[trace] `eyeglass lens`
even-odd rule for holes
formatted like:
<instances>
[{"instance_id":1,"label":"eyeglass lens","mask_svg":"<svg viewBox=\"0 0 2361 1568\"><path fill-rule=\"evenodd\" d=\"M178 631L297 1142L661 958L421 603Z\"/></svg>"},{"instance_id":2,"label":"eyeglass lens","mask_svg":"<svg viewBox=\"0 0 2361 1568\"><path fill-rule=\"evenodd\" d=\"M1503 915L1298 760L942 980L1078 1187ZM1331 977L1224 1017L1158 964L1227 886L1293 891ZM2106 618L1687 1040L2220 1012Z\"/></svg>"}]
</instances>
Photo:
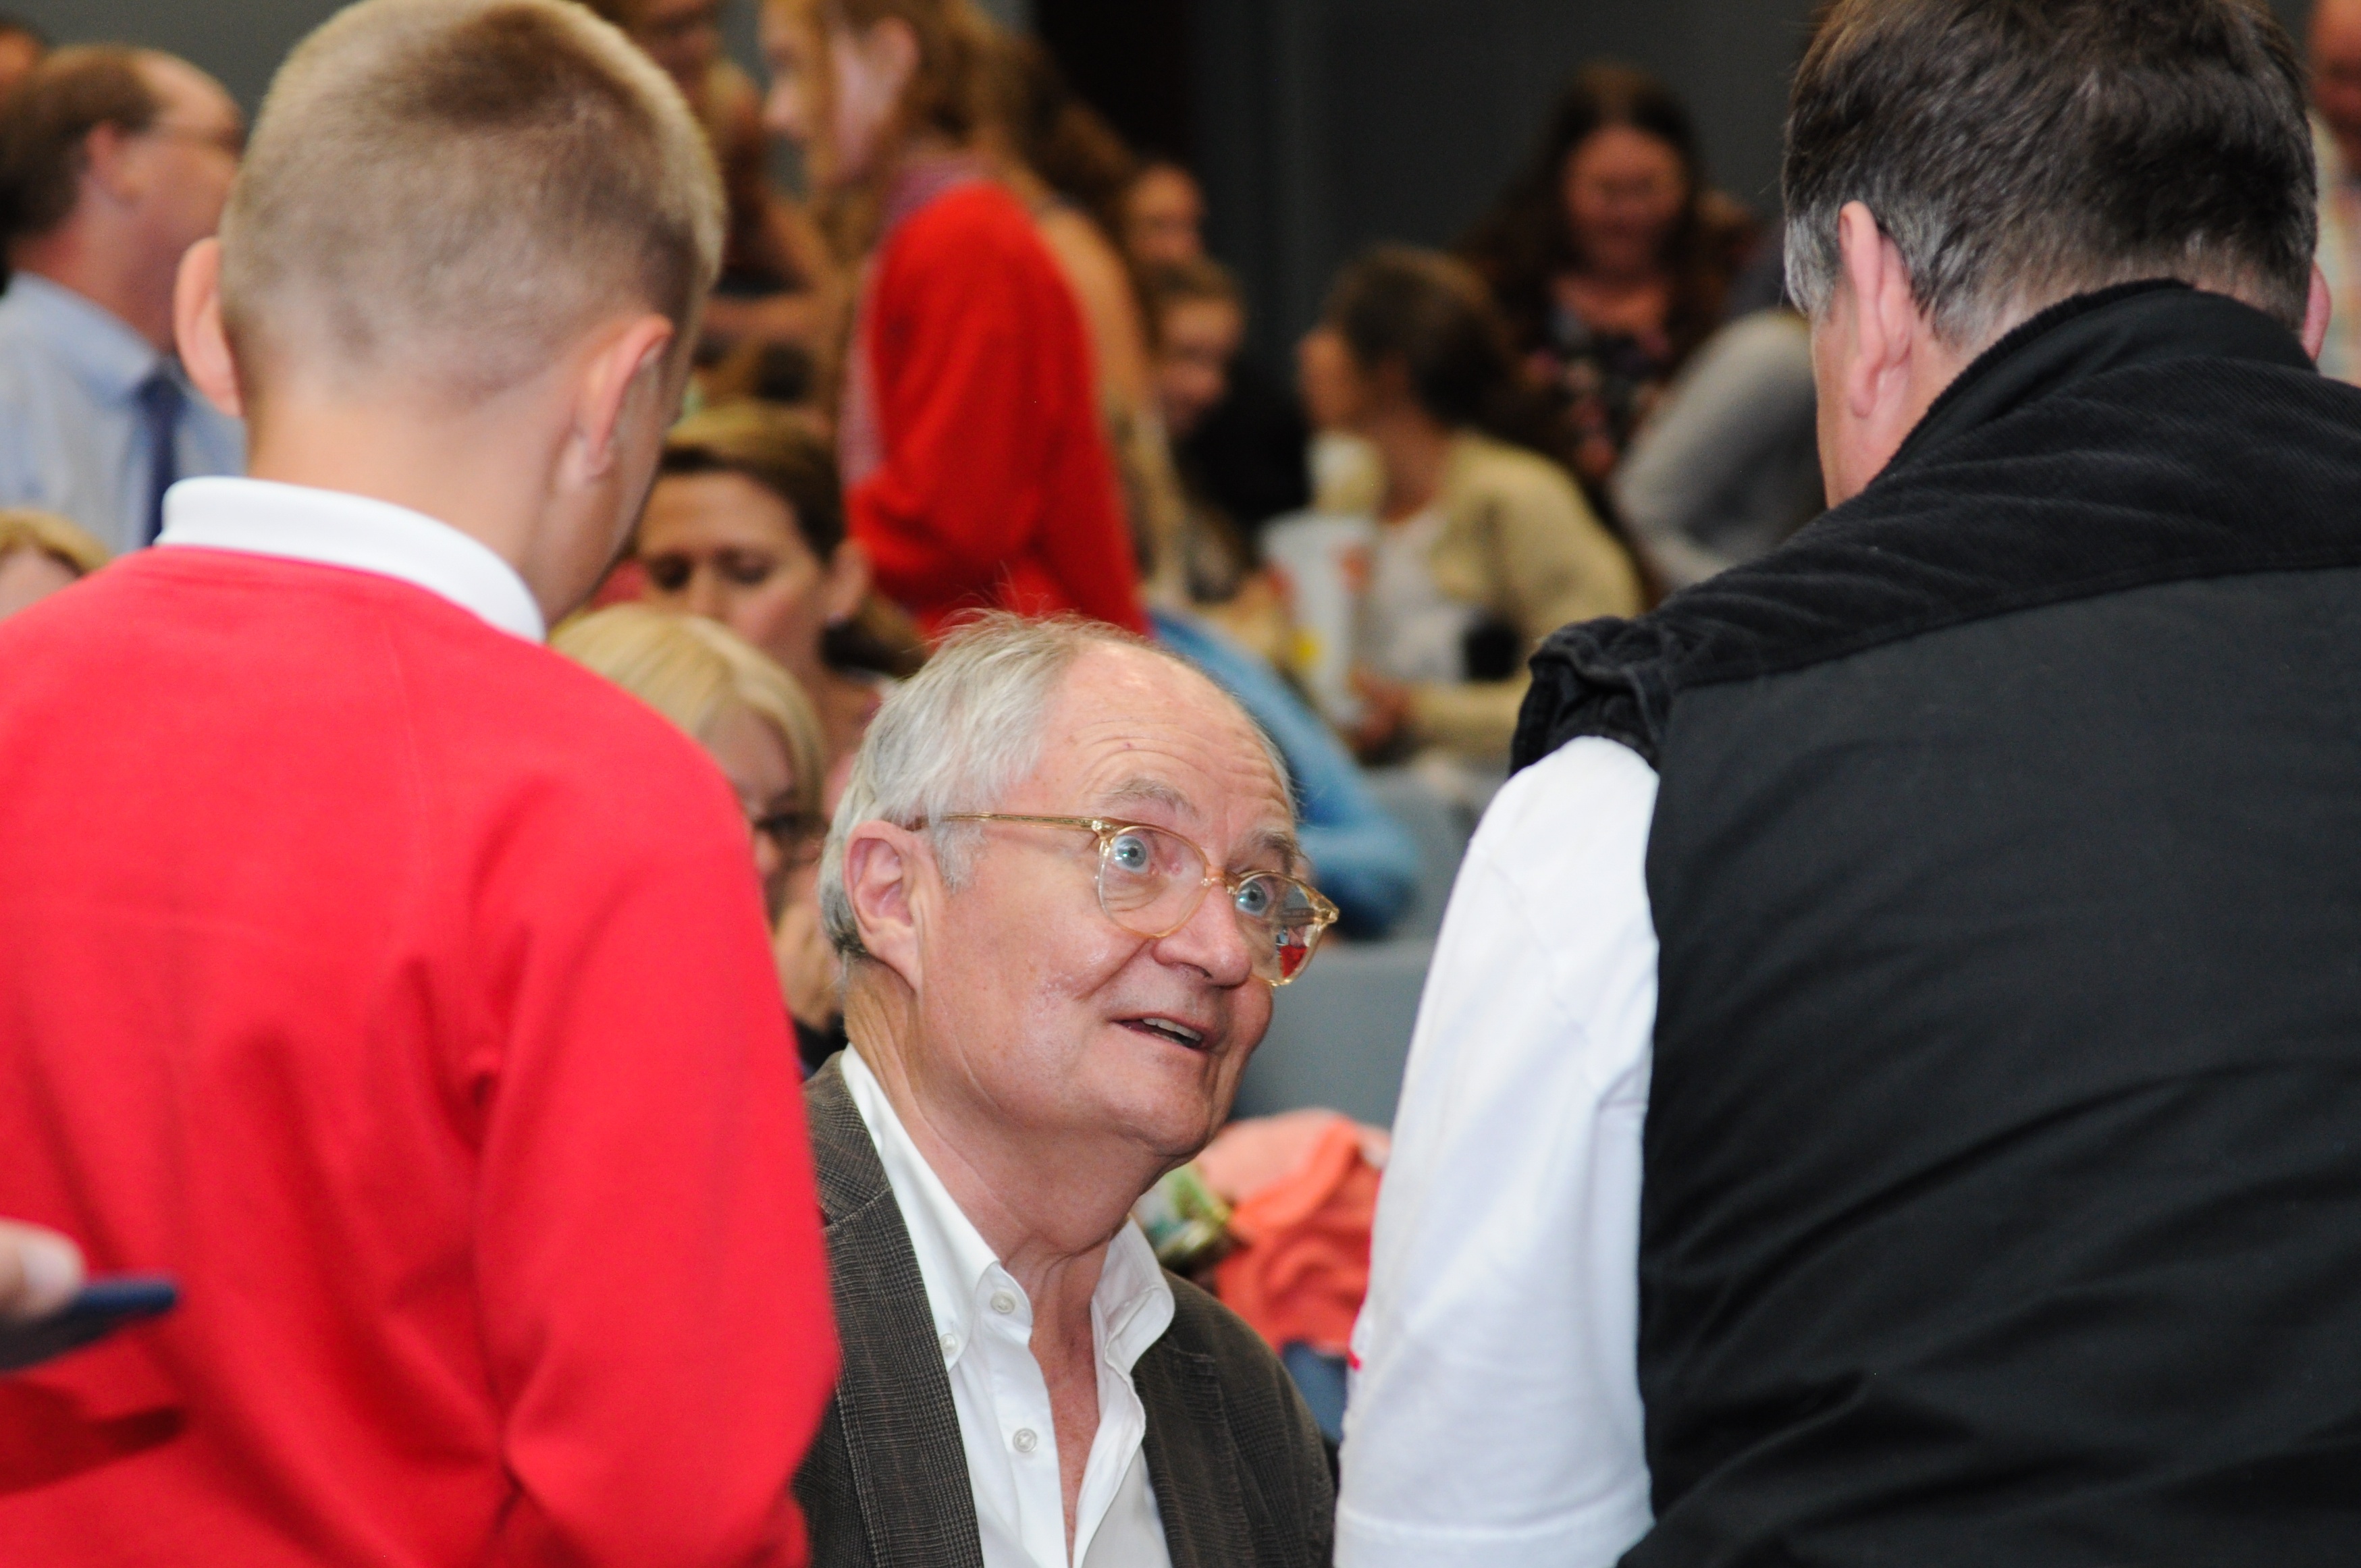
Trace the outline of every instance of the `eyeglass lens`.
<instances>
[{"instance_id":1,"label":"eyeglass lens","mask_svg":"<svg viewBox=\"0 0 2361 1568\"><path fill-rule=\"evenodd\" d=\"M1202 854L1188 840L1154 828L1122 828L1106 839L1101 859L1100 897L1107 915L1140 935L1161 938L1189 920L1206 888L1207 868ZM1263 979L1282 981L1292 980L1309 959L1318 933L1319 912L1304 888L1279 875L1256 874L1240 883L1232 898L1234 913L1254 955L1255 971Z\"/></svg>"}]
</instances>

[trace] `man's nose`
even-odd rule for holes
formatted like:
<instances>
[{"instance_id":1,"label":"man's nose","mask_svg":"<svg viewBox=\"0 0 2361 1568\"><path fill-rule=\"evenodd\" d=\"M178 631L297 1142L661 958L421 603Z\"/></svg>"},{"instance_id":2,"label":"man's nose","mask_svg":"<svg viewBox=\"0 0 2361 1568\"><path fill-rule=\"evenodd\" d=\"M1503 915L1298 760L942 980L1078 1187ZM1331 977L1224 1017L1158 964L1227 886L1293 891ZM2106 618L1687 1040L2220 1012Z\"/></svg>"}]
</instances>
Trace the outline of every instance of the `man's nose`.
<instances>
[{"instance_id":1,"label":"man's nose","mask_svg":"<svg viewBox=\"0 0 2361 1568\"><path fill-rule=\"evenodd\" d=\"M1253 975L1253 956L1226 888L1217 883L1204 890L1204 895L1188 921L1156 945L1159 960L1197 968L1217 985L1227 989L1244 984Z\"/></svg>"},{"instance_id":2,"label":"man's nose","mask_svg":"<svg viewBox=\"0 0 2361 1568\"><path fill-rule=\"evenodd\" d=\"M710 565L701 565L692 573L685 594L686 607L689 613L704 619L718 620L722 619L724 595L718 575Z\"/></svg>"}]
</instances>

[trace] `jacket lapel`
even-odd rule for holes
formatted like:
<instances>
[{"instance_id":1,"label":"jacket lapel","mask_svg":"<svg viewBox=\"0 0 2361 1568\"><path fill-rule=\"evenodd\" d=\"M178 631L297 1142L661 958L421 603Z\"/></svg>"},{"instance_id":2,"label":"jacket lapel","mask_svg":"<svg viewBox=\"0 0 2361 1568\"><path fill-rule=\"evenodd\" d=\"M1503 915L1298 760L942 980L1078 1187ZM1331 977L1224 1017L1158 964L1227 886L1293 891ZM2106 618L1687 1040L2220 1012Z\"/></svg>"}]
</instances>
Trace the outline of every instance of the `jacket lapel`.
<instances>
[{"instance_id":1,"label":"jacket lapel","mask_svg":"<svg viewBox=\"0 0 2361 1568\"><path fill-rule=\"evenodd\" d=\"M840 1063L831 1061L807 1087L807 1105L821 1197L843 1364L836 1397L862 1517L877 1568L983 1568L977 1521L957 1414L915 1253L874 1146L843 1082Z\"/></svg>"},{"instance_id":2,"label":"jacket lapel","mask_svg":"<svg viewBox=\"0 0 2361 1568\"><path fill-rule=\"evenodd\" d=\"M1212 1356L1177 1347L1170 1332L1140 1357L1133 1374L1147 1413L1145 1450L1173 1568L1236 1568L1257 1561L1240 1470L1241 1458L1225 1411L1217 1365Z\"/></svg>"}]
</instances>

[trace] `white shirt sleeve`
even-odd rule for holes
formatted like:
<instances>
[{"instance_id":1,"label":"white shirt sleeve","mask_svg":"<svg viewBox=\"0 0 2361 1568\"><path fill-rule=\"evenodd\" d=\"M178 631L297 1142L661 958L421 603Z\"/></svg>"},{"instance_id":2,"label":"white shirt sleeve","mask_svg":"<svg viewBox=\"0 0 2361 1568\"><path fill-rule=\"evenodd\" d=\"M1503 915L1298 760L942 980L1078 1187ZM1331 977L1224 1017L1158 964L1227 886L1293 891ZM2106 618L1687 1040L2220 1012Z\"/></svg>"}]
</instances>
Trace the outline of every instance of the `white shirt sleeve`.
<instances>
[{"instance_id":1,"label":"white shirt sleeve","mask_svg":"<svg viewBox=\"0 0 2361 1568\"><path fill-rule=\"evenodd\" d=\"M1456 883L1419 1014L1376 1223L1370 1291L1354 1335L1356 1370L1346 1423L1335 1560L1342 1568L1443 1567L1577 1568L1612 1564L1653 1523L1636 1364L1639 1200L1657 988L1657 948L1643 873L1657 776L1635 753L1609 740L1580 740L1511 780L1488 810Z\"/></svg>"}]
</instances>

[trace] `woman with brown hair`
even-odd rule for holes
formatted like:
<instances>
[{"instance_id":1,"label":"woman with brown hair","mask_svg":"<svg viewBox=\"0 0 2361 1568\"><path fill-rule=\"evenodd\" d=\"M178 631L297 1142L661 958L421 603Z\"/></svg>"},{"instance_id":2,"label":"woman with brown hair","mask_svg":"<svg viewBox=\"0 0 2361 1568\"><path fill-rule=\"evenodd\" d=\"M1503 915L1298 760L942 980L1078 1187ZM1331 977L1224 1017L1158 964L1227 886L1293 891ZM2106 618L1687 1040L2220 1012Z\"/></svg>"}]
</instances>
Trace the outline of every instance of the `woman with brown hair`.
<instances>
[{"instance_id":1,"label":"woman with brown hair","mask_svg":"<svg viewBox=\"0 0 2361 1568\"><path fill-rule=\"evenodd\" d=\"M1687 358L1720 325L1730 285L1754 236L1753 224L1741 207L1707 187L1697 136L1687 110L1661 81L1628 66L1593 63L1578 71L1562 95L1533 159L1461 247L1489 287L1508 320L1518 353L1554 396L1559 453L1595 495L1600 494L1638 427Z\"/></svg>"},{"instance_id":2,"label":"woman with brown hair","mask_svg":"<svg viewBox=\"0 0 2361 1568\"><path fill-rule=\"evenodd\" d=\"M807 695L818 719L824 807L832 809L858 746L893 677L912 673L921 653L906 626L885 626L869 602L870 573L865 552L848 536L837 466L829 444L814 422L789 410L752 401L715 407L684 420L668 434L657 477L635 538L647 603L719 622L784 668Z\"/></svg>"},{"instance_id":3,"label":"woman with brown hair","mask_svg":"<svg viewBox=\"0 0 2361 1568\"><path fill-rule=\"evenodd\" d=\"M1365 760L1385 760L1416 749L1439 748L1488 766L1505 761L1526 686L1525 662L1547 634L1570 622L1638 613L1642 598L1632 559L1601 524L1561 467L1499 437L1514 430L1521 392L1501 324L1480 282L1464 264L1433 253L1387 246L1366 254L1339 277L1322 320L1299 350L1305 402L1316 426L1360 436L1378 457L1377 527L1355 593L1353 666L1362 712L1350 738Z\"/></svg>"},{"instance_id":4,"label":"woman with brown hair","mask_svg":"<svg viewBox=\"0 0 2361 1568\"><path fill-rule=\"evenodd\" d=\"M880 589L909 609L930 635L972 609L999 609L1034 615L1072 611L1144 631L1137 569L1098 411L1088 336L1071 292L1026 211L976 147L986 115L984 71L993 34L967 0L770 0L763 15L763 45L774 76L767 123L804 148L817 187L876 212L838 433L851 532L868 554Z\"/></svg>"}]
</instances>

